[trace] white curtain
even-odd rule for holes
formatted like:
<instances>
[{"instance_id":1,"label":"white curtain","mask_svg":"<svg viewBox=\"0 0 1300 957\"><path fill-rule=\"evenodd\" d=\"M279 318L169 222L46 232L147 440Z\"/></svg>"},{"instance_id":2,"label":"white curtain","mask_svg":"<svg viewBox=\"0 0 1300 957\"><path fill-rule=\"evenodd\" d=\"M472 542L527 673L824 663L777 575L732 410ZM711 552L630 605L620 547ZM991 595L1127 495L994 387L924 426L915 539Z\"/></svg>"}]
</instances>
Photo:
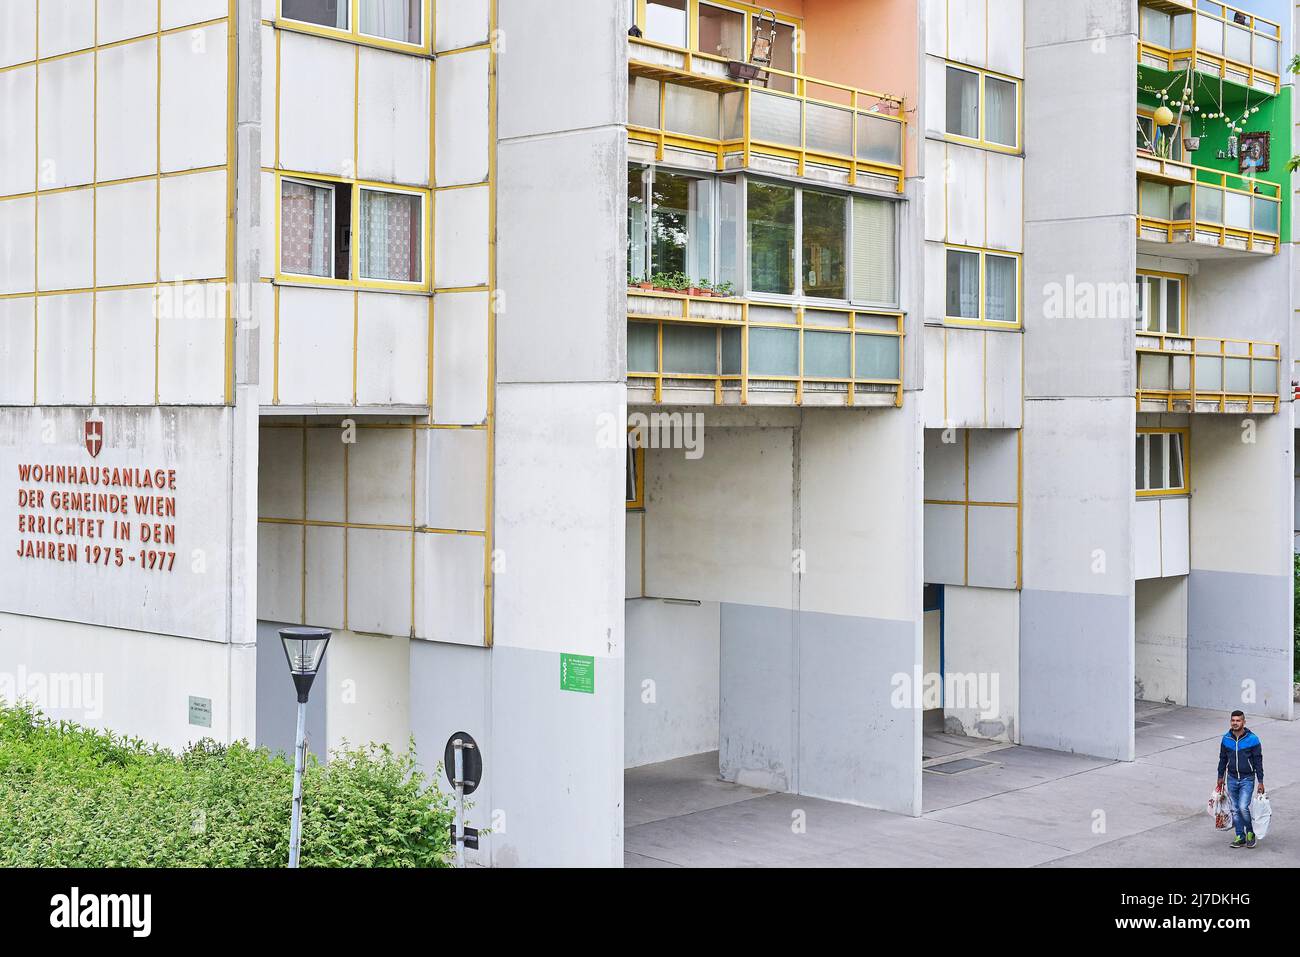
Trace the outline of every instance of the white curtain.
<instances>
[{"instance_id":1,"label":"white curtain","mask_svg":"<svg viewBox=\"0 0 1300 957\"><path fill-rule=\"evenodd\" d=\"M947 316L956 318L979 319L979 254L953 250L949 250L947 257Z\"/></svg>"},{"instance_id":2,"label":"white curtain","mask_svg":"<svg viewBox=\"0 0 1300 957\"><path fill-rule=\"evenodd\" d=\"M986 255L986 293L987 301L985 318L989 321L1013 323L1017 320L1018 300L1016 285L1017 264L1014 259L998 256Z\"/></svg>"},{"instance_id":3,"label":"white curtain","mask_svg":"<svg viewBox=\"0 0 1300 957\"><path fill-rule=\"evenodd\" d=\"M333 271L328 261L329 247L327 224L333 219L326 208L330 198L330 191L323 189L314 189L313 226L311 241L311 275L330 277Z\"/></svg>"},{"instance_id":4,"label":"white curtain","mask_svg":"<svg viewBox=\"0 0 1300 957\"><path fill-rule=\"evenodd\" d=\"M421 36L419 17L419 0L362 0L360 7L361 20L360 29L365 34L403 42L420 42Z\"/></svg>"},{"instance_id":5,"label":"white curtain","mask_svg":"<svg viewBox=\"0 0 1300 957\"><path fill-rule=\"evenodd\" d=\"M389 275L389 216L388 197L380 193L363 192L362 219L360 234L360 265L362 278L381 280L400 278Z\"/></svg>"},{"instance_id":6,"label":"white curtain","mask_svg":"<svg viewBox=\"0 0 1300 957\"><path fill-rule=\"evenodd\" d=\"M947 132L953 134L974 138L979 138L979 76L971 72L950 67L947 70L946 90Z\"/></svg>"},{"instance_id":7,"label":"white curtain","mask_svg":"<svg viewBox=\"0 0 1300 957\"><path fill-rule=\"evenodd\" d=\"M1011 147L1016 146L1017 112L1015 84L987 76L986 81L985 110L985 138L992 142Z\"/></svg>"}]
</instances>

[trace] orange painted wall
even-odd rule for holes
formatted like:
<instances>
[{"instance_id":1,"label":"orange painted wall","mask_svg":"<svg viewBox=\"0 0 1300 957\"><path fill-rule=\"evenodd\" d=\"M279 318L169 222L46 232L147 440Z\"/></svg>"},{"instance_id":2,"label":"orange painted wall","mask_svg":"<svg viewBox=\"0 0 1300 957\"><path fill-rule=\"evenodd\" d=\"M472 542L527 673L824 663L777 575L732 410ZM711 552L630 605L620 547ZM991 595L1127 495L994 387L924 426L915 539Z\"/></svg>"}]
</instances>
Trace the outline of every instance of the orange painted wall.
<instances>
[{"instance_id":1,"label":"orange painted wall","mask_svg":"<svg viewBox=\"0 0 1300 957\"><path fill-rule=\"evenodd\" d=\"M884 93L905 96L908 123L907 148L907 175L916 175L919 144L917 107L920 82L920 48L918 0L804 0L802 4L807 45L805 71L810 76Z\"/></svg>"}]
</instances>

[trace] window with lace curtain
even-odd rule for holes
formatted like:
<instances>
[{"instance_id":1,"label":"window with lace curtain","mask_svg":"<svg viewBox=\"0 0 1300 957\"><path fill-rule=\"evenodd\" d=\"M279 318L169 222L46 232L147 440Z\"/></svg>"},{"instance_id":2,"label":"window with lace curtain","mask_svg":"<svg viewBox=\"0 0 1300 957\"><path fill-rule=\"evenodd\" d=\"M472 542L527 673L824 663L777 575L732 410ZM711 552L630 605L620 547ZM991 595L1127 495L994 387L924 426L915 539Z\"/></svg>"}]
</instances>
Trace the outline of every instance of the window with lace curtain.
<instances>
[{"instance_id":1,"label":"window with lace curtain","mask_svg":"<svg viewBox=\"0 0 1300 957\"><path fill-rule=\"evenodd\" d=\"M423 282L423 197L413 194L364 188L360 195L360 220L358 236L361 279L410 283Z\"/></svg>"},{"instance_id":2,"label":"window with lace curtain","mask_svg":"<svg viewBox=\"0 0 1300 957\"><path fill-rule=\"evenodd\" d=\"M335 229L337 218L337 189L333 184L286 180L281 181L280 238L280 260L282 273L336 279Z\"/></svg>"},{"instance_id":3,"label":"window with lace curtain","mask_svg":"<svg viewBox=\"0 0 1300 957\"><path fill-rule=\"evenodd\" d=\"M994 75L971 68L948 65L946 69L945 92L945 133L999 149L1015 150L1020 148L1019 98L1020 81Z\"/></svg>"}]
</instances>

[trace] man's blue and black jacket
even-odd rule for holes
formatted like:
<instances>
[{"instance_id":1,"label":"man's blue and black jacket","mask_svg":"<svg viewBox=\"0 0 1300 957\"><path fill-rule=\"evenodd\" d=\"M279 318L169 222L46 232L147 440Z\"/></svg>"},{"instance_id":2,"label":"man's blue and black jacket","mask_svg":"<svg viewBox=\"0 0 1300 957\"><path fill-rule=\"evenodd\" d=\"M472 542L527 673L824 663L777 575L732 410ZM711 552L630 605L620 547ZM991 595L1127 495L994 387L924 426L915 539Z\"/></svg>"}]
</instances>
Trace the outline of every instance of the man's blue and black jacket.
<instances>
[{"instance_id":1,"label":"man's blue and black jacket","mask_svg":"<svg viewBox=\"0 0 1300 957\"><path fill-rule=\"evenodd\" d=\"M1225 733L1221 741L1217 777L1223 779L1225 770L1232 778L1241 779L1253 777L1262 783L1264 776L1262 757L1262 746L1259 738L1248 728L1243 728L1239 737L1234 737L1231 730Z\"/></svg>"}]
</instances>

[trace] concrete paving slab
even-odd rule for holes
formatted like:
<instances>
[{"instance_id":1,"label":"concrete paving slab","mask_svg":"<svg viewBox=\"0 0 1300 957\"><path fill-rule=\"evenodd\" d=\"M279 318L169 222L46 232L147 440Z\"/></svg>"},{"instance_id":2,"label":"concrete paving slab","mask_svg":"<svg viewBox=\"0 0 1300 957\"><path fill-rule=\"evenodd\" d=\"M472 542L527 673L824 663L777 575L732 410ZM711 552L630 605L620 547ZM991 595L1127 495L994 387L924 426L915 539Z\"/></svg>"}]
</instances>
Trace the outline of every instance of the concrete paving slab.
<instances>
[{"instance_id":1,"label":"concrete paving slab","mask_svg":"<svg viewBox=\"0 0 1300 957\"><path fill-rule=\"evenodd\" d=\"M1104 759L1034 748L1008 746L982 755L980 759L995 762L994 766L958 775L946 776L924 772L922 784L923 809L926 813L965 804L995 795L1023 789L1103 766L1109 762Z\"/></svg>"},{"instance_id":2,"label":"concrete paving slab","mask_svg":"<svg viewBox=\"0 0 1300 957\"><path fill-rule=\"evenodd\" d=\"M731 803L749 800L771 792L760 789L741 786L722 781L718 777L718 751L714 751L628 770L624 777L625 812L624 816L625 828L668 818L675 818Z\"/></svg>"}]
</instances>

